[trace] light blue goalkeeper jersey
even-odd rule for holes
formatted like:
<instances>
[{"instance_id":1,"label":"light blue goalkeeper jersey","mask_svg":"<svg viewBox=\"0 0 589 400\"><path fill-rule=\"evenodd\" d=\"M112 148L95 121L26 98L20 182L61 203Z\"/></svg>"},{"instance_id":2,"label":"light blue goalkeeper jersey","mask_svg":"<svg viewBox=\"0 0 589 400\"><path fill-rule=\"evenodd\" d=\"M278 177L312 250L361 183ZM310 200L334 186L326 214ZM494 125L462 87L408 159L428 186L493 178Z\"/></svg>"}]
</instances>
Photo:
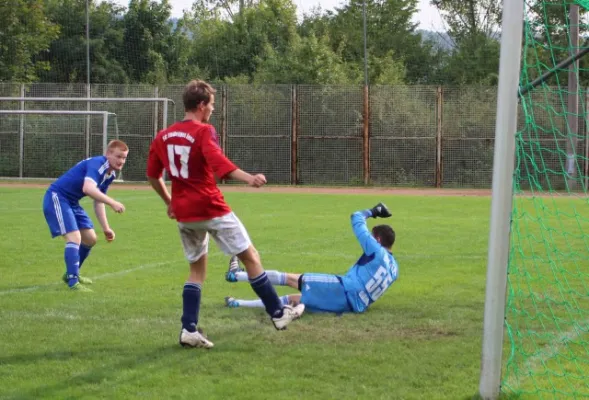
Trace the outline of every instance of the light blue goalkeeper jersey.
<instances>
[{"instance_id":1,"label":"light blue goalkeeper jersey","mask_svg":"<svg viewBox=\"0 0 589 400\"><path fill-rule=\"evenodd\" d=\"M366 223L366 219L361 210L352 214L351 219L353 231L364 252L355 265L350 268L346 274L342 277L342 281L348 300L354 312L363 312L385 292L398 278L398 265L394 257L389 251L379 244L368 229Z\"/></svg>"}]
</instances>

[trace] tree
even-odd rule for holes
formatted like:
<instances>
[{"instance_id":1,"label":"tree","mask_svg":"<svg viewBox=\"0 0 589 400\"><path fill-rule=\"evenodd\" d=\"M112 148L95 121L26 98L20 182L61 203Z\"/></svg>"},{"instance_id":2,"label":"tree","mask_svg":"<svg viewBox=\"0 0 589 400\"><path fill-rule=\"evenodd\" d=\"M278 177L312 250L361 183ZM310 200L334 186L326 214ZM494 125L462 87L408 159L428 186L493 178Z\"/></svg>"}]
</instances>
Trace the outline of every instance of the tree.
<instances>
[{"instance_id":1,"label":"tree","mask_svg":"<svg viewBox=\"0 0 589 400\"><path fill-rule=\"evenodd\" d=\"M197 3L190 18L185 22L193 39L190 59L192 63L202 69L209 71L213 79L223 80L229 77L248 76L251 80L256 70L257 60L265 54L269 46L279 54L285 54L286 50L290 48L297 35L296 28L297 22L296 9L291 0L266 0L246 9L240 14L234 16L234 20L223 19L219 10L207 8L204 2Z\"/></svg>"},{"instance_id":2,"label":"tree","mask_svg":"<svg viewBox=\"0 0 589 400\"><path fill-rule=\"evenodd\" d=\"M167 78L167 66L176 60L167 58L178 53L170 51L172 39L172 25L170 21L171 7L168 0L163 0L159 3L155 1L145 0L130 0L129 8L123 19L124 33L124 64L131 81L148 83L165 82Z\"/></svg>"},{"instance_id":3,"label":"tree","mask_svg":"<svg viewBox=\"0 0 589 400\"><path fill-rule=\"evenodd\" d=\"M569 14L572 3L550 2L536 0L526 3L527 18L525 43L527 47L524 56L524 62L532 67L523 70L524 75L531 80L551 69L579 49L572 49L571 42ZM586 56L579 60L579 80L582 86L589 83L589 60ZM568 82L568 68L559 71L548 80L547 84L565 86ZM584 31L585 25L580 25L580 33L579 46L586 47L583 29ZM588 11L581 6L579 12L581 21Z\"/></svg>"},{"instance_id":4,"label":"tree","mask_svg":"<svg viewBox=\"0 0 589 400\"><path fill-rule=\"evenodd\" d=\"M51 65L50 69L41 74L41 80L48 82L86 82L87 57L86 20L86 2L78 0L47 0L47 13L49 18L60 27L60 35L51 43L49 52L40 56L43 60ZM91 83L122 83L127 82L127 75L120 61L123 53L123 28L121 19L124 8L110 2L102 2L97 5L91 0L88 4L89 10L90 29L89 36L91 79Z\"/></svg>"},{"instance_id":5,"label":"tree","mask_svg":"<svg viewBox=\"0 0 589 400\"><path fill-rule=\"evenodd\" d=\"M47 19L43 0L15 0L8 2L0 2L0 81L27 82L37 81L39 72L49 69L49 63L36 60L35 56L41 52L48 50L50 42L58 36L59 29L56 25Z\"/></svg>"},{"instance_id":6,"label":"tree","mask_svg":"<svg viewBox=\"0 0 589 400\"><path fill-rule=\"evenodd\" d=\"M429 49L422 46L422 39L420 34L416 33L416 23L411 21L416 11L417 0L366 0L367 44L369 59L368 70L376 69L379 60L386 60L397 65L402 65L404 79L409 82L423 82L429 59ZM329 36L332 49L341 56L345 63L353 63L363 70L364 56L363 10L363 0L351 0L348 4L333 11L322 12L317 10L305 16L300 28L300 33L304 36L311 34ZM372 65L373 60L377 64Z\"/></svg>"},{"instance_id":7,"label":"tree","mask_svg":"<svg viewBox=\"0 0 589 400\"><path fill-rule=\"evenodd\" d=\"M493 0L432 0L432 4L439 10L448 28L448 35L453 42L453 48L448 59L445 74L450 82L457 84L485 83L490 84L496 82L499 63L499 30L501 14L500 2Z\"/></svg>"},{"instance_id":8,"label":"tree","mask_svg":"<svg viewBox=\"0 0 589 400\"><path fill-rule=\"evenodd\" d=\"M259 83L290 84L341 84L350 82L349 75L340 57L332 51L326 38L317 38L313 35L302 38L297 36L288 48L280 52L267 43L263 56L257 58L257 67L254 76L254 82Z\"/></svg>"}]
</instances>

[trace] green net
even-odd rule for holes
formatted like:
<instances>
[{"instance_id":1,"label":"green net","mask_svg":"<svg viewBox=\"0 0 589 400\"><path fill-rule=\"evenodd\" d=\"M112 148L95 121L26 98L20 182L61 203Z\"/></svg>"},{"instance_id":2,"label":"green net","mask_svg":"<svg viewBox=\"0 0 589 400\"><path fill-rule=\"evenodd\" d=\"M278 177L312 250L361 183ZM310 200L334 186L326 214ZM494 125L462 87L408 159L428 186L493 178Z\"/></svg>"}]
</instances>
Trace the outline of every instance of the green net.
<instances>
[{"instance_id":1,"label":"green net","mask_svg":"<svg viewBox=\"0 0 589 400\"><path fill-rule=\"evenodd\" d=\"M587 105L589 77L589 55L571 67L578 80L578 86L567 69L559 70L544 83L521 97L518 130L516 137L516 162L506 316L507 337L504 354L506 359L502 381L502 392L520 398L538 399L547 398L589 398L589 198L587 194L589 159L587 135L588 123ZM569 12L572 5L586 2L562 1L527 1L521 82L523 88L578 50L572 49ZM588 27L580 23L581 44ZM582 22L585 10L580 8Z\"/></svg>"}]
</instances>

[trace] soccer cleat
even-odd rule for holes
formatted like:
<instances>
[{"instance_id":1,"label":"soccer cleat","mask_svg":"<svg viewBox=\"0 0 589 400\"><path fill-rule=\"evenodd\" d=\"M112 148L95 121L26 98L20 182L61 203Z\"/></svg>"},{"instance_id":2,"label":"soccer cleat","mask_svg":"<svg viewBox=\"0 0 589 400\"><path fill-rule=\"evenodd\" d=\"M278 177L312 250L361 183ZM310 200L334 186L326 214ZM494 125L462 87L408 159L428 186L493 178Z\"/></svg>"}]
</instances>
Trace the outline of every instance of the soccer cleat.
<instances>
[{"instance_id":1,"label":"soccer cleat","mask_svg":"<svg viewBox=\"0 0 589 400\"><path fill-rule=\"evenodd\" d=\"M287 325L293 321L300 318L303 313L305 308L304 304L301 303L296 306L287 305L283 307L283 315L278 318L272 318L272 322L277 330L282 330L286 329Z\"/></svg>"},{"instance_id":2,"label":"soccer cleat","mask_svg":"<svg viewBox=\"0 0 589 400\"><path fill-rule=\"evenodd\" d=\"M93 283L92 279L86 277L80 276L78 276L78 279L79 283L84 284L89 284L87 285L93 284ZM63 282L67 284L68 282L67 273L65 273L62 278Z\"/></svg>"},{"instance_id":3,"label":"soccer cleat","mask_svg":"<svg viewBox=\"0 0 589 400\"><path fill-rule=\"evenodd\" d=\"M198 328L196 332L190 332L185 329L181 330L179 338L179 344L184 347L198 348L202 348L209 349L215 345L207 339L202 330L203 329Z\"/></svg>"},{"instance_id":4,"label":"soccer cleat","mask_svg":"<svg viewBox=\"0 0 589 400\"><path fill-rule=\"evenodd\" d=\"M225 298L225 303L227 307L232 308L236 308L240 306L238 301L235 298L228 296L226 297Z\"/></svg>"},{"instance_id":5,"label":"soccer cleat","mask_svg":"<svg viewBox=\"0 0 589 400\"><path fill-rule=\"evenodd\" d=\"M239 260L237 256L232 256L230 260L228 269L226 273L225 278L228 282L237 282L236 272L242 272L243 270L239 265Z\"/></svg>"},{"instance_id":6,"label":"soccer cleat","mask_svg":"<svg viewBox=\"0 0 589 400\"><path fill-rule=\"evenodd\" d=\"M93 284L93 283L92 279L79 275L78 278L78 279L80 283L85 285L89 285Z\"/></svg>"},{"instance_id":7,"label":"soccer cleat","mask_svg":"<svg viewBox=\"0 0 589 400\"><path fill-rule=\"evenodd\" d=\"M70 287L70 290L82 292L93 292L93 290L87 287L82 285L81 283L77 282L77 283Z\"/></svg>"}]
</instances>

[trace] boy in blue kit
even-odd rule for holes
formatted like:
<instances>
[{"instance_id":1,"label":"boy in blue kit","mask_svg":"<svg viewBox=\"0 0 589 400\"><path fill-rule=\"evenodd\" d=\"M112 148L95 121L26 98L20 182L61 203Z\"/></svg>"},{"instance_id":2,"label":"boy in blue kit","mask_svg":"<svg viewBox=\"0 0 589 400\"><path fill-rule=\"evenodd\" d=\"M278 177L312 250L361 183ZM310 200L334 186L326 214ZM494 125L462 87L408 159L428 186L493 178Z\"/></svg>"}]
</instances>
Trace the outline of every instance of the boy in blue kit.
<instances>
[{"instance_id":1,"label":"boy in blue kit","mask_svg":"<svg viewBox=\"0 0 589 400\"><path fill-rule=\"evenodd\" d=\"M281 301L285 304L295 304L302 303L310 311L341 313L347 312L362 313L381 296L398 279L398 265L391 251L395 238L395 233L389 225L377 225L369 232L365 220L370 217L389 218L391 214L384 204L380 203L373 208L354 212L351 217L351 222L354 234L361 246L363 253L356 263L343 275L321 274L315 273L295 274L276 271L265 271L272 284L288 286L297 289L302 293L282 296ZM247 275L241 271L237 259L232 259L225 279L230 282L247 281ZM231 297L225 297L226 306L231 308L242 307L261 307L259 300L242 300Z\"/></svg>"},{"instance_id":2,"label":"boy in blue kit","mask_svg":"<svg viewBox=\"0 0 589 400\"><path fill-rule=\"evenodd\" d=\"M64 282L73 290L82 291L92 291L83 284L92 284L91 279L80 276L79 271L84 261L97 240L93 222L78 202L84 197L88 196L94 199L94 208L96 216L103 230L106 239L109 243L115 239L115 232L110 228L106 215L105 204L109 205L115 212L120 213L124 212L125 208L123 204L106 195L109 186L115 178L115 173L123 168L129 151L128 146L120 140L113 140L108 144L106 154L102 156L91 157L80 162L66 172L50 185L44 196L43 205L43 211L52 237L62 236L66 243L64 253L66 272L63 277Z\"/></svg>"}]
</instances>

